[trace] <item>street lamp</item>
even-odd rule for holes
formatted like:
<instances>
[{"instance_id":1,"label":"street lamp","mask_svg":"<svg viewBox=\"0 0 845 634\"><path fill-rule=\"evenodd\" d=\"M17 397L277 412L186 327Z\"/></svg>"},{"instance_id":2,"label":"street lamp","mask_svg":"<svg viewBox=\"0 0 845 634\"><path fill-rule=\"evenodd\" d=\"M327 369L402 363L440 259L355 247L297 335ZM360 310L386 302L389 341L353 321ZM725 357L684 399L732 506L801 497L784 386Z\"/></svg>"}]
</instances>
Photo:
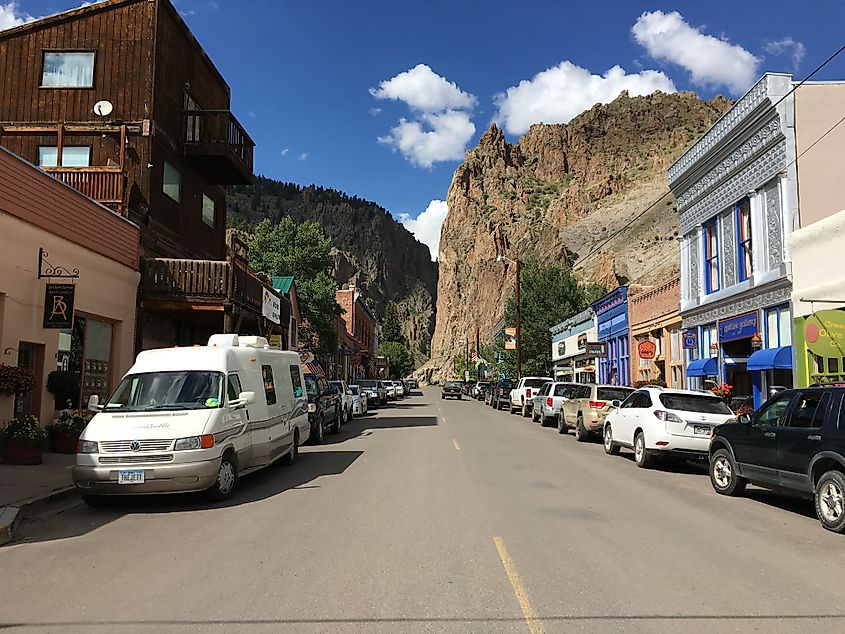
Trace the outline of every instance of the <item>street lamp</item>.
<instances>
[{"instance_id":1,"label":"street lamp","mask_svg":"<svg viewBox=\"0 0 845 634\"><path fill-rule=\"evenodd\" d=\"M521 377L521 310L520 297L521 275L521 261L518 257L514 260L501 254L496 257L496 262L506 261L516 265L516 296L515 300L516 322L516 377L518 381Z\"/></svg>"}]
</instances>

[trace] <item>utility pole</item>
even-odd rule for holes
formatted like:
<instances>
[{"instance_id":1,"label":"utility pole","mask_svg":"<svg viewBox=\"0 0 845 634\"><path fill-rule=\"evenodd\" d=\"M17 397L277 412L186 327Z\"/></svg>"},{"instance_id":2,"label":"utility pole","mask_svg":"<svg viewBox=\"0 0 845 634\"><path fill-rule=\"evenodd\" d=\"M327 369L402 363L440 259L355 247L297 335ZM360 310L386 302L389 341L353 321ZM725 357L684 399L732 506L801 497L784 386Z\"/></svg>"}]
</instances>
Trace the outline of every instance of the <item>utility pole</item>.
<instances>
[{"instance_id":1,"label":"utility pole","mask_svg":"<svg viewBox=\"0 0 845 634\"><path fill-rule=\"evenodd\" d=\"M477 325L476 332L476 354L480 357L480 337L479 328ZM476 377L477 381L480 381L480 363L476 362Z\"/></svg>"},{"instance_id":2,"label":"utility pole","mask_svg":"<svg viewBox=\"0 0 845 634\"><path fill-rule=\"evenodd\" d=\"M520 301L521 273L521 261L519 257L516 260L516 343L516 377L518 381L521 377L521 305Z\"/></svg>"},{"instance_id":3,"label":"utility pole","mask_svg":"<svg viewBox=\"0 0 845 634\"><path fill-rule=\"evenodd\" d=\"M465 345L465 373L462 379L467 380L469 373L469 340L467 335L465 339L466 344Z\"/></svg>"}]
</instances>

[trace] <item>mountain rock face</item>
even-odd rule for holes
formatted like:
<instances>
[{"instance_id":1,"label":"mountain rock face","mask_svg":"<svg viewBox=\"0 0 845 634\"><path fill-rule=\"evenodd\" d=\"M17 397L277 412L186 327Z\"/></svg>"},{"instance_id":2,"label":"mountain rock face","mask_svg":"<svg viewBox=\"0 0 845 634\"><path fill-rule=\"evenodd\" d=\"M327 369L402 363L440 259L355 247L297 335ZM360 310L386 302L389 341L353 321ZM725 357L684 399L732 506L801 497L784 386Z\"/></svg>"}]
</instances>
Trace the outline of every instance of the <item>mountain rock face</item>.
<instances>
[{"instance_id":1,"label":"mountain rock face","mask_svg":"<svg viewBox=\"0 0 845 634\"><path fill-rule=\"evenodd\" d=\"M625 91L612 103L596 106L563 125L534 124L516 144L508 144L502 131L493 124L456 170L447 197L449 211L441 232L437 321L432 346L432 358L427 368L436 378L464 348L467 337L473 346L477 329L482 342L491 340L503 317L505 300L514 292L514 266L496 259L498 255L524 258L533 256L544 262L575 260L574 271L583 282L600 282L611 288L631 281L650 285L678 272L678 219L667 183L666 168L732 105L721 96L705 103L692 93L660 94L631 98Z\"/></svg>"},{"instance_id":2,"label":"mountain rock face","mask_svg":"<svg viewBox=\"0 0 845 634\"><path fill-rule=\"evenodd\" d=\"M297 222L310 221L319 223L334 245L335 277L339 285L353 284L361 290L371 308L380 320L389 301L396 301L403 324L403 333L410 343L418 362L427 358L433 329L438 275L437 263L431 261L428 247L419 242L383 208L371 202L333 190L314 186L306 187L259 177L254 185L234 187L229 191L228 208L230 224L239 227L248 227L266 217L275 222L285 215Z\"/></svg>"}]
</instances>

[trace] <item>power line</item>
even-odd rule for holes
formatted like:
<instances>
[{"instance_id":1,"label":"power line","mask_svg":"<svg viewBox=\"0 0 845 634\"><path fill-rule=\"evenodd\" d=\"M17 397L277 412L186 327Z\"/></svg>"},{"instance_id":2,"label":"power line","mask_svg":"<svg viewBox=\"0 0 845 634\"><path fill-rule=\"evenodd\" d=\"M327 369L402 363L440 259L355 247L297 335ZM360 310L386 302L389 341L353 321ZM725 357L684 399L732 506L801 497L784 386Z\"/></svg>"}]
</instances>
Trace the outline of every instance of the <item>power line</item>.
<instances>
[{"instance_id":1,"label":"power line","mask_svg":"<svg viewBox=\"0 0 845 634\"><path fill-rule=\"evenodd\" d=\"M827 65L829 63L845 50L845 43L814 70L802 80L796 84L784 95L774 103L774 108L778 105L804 84L808 81Z\"/></svg>"}]
</instances>

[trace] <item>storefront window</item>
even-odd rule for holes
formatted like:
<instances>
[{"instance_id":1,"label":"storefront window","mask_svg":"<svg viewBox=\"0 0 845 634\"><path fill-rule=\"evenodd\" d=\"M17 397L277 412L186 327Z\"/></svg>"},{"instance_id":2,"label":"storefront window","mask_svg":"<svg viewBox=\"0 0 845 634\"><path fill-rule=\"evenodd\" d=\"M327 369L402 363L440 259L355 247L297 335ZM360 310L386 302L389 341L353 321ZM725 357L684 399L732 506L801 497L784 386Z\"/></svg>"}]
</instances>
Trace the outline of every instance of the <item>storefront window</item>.
<instances>
[{"instance_id":1,"label":"storefront window","mask_svg":"<svg viewBox=\"0 0 845 634\"><path fill-rule=\"evenodd\" d=\"M72 330L60 331L57 358L57 370L48 377L48 388L53 393L56 409L84 407L91 395L95 394L105 399L110 393L110 369L113 325L92 318L76 316Z\"/></svg>"},{"instance_id":2,"label":"storefront window","mask_svg":"<svg viewBox=\"0 0 845 634\"><path fill-rule=\"evenodd\" d=\"M783 306L766 310L766 348L775 348L789 346L792 342L792 332L789 306Z\"/></svg>"},{"instance_id":3,"label":"storefront window","mask_svg":"<svg viewBox=\"0 0 845 634\"><path fill-rule=\"evenodd\" d=\"M679 330L671 330L671 346L670 357L672 362L676 363L681 360L681 334Z\"/></svg>"}]
</instances>

